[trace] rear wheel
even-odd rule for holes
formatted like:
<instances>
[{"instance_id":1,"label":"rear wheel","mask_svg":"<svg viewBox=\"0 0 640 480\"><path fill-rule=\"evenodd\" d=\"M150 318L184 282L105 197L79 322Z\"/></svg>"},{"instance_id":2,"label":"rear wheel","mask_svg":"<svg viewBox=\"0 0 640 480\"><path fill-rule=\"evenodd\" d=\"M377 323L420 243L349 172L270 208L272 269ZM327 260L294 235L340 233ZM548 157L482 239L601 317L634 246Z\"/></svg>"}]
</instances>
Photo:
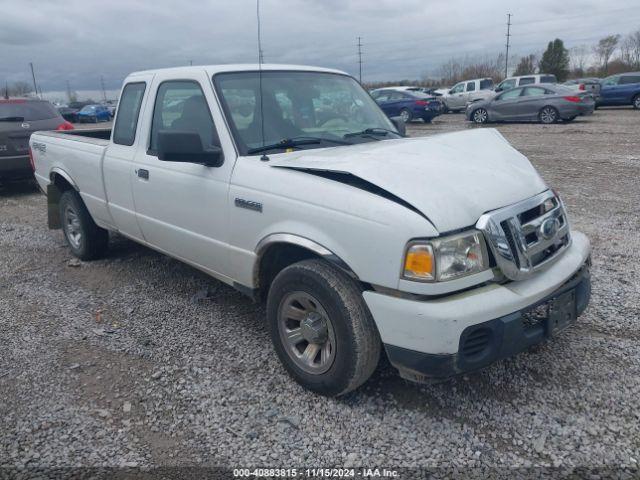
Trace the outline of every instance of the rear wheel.
<instances>
[{"instance_id":1,"label":"rear wheel","mask_svg":"<svg viewBox=\"0 0 640 480\"><path fill-rule=\"evenodd\" d=\"M267 312L272 341L279 358L290 375L302 386L319 394L331 396L341 395L353 390L365 382L376 368L380 356L381 342L372 317L364 302L359 284L335 267L321 260L312 259L299 262L287 267L277 275L270 288L267 303Z\"/></svg>"},{"instance_id":2,"label":"rear wheel","mask_svg":"<svg viewBox=\"0 0 640 480\"><path fill-rule=\"evenodd\" d=\"M61 196L59 205L63 231L68 244L74 256L78 257L82 260L90 260L98 258L104 254L108 247L108 231L97 226L91 217L80 196L75 190L67 190Z\"/></svg>"},{"instance_id":3,"label":"rear wheel","mask_svg":"<svg viewBox=\"0 0 640 480\"><path fill-rule=\"evenodd\" d=\"M539 115L539 119L541 123L546 124L552 124L557 122L559 117L558 111L553 107L549 106L545 106L540 110Z\"/></svg>"},{"instance_id":4,"label":"rear wheel","mask_svg":"<svg viewBox=\"0 0 640 480\"><path fill-rule=\"evenodd\" d=\"M640 94L639 94L635 96L633 100L633 107L636 109L640 109Z\"/></svg>"},{"instance_id":5,"label":"rear wheel","mask_svg":"<svg viewBox=\"0 0 640 480\"><path fill-rule=\"evenodd\" d=\"M482 108L478 108L473 112L472 116L472 120L476 123L479 124L483 124L488 122L488 113L486 109Z\"/></svg>"},{"instance_id":6,"label":"rear wheel","mask_svg":"<svg viewBox=\"0 0 640 480\"><path fill-rule=\"evenodd\" d=\"M404 123L409 123L412 119L413 116L412 115L411 111L405 108L403 108L400 112L400 116Z\"/></svg>"}]
</instances>

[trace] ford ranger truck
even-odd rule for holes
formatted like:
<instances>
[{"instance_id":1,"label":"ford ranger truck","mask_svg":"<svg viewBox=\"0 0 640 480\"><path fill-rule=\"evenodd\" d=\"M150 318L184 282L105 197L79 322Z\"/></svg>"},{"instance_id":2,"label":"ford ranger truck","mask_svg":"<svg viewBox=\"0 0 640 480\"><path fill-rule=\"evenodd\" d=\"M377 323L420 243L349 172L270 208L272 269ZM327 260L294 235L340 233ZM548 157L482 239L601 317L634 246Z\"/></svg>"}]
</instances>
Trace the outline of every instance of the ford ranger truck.
<instances>
[{"instance_id":1,"label":"ford ranger truck","mask_svg":"<svg viewBox=\"0 0 640 480\"><path fill-rule=\"evenodd\" d=\"M484 367L559 334L585 310L590 296L590 244L585 235L573 229L561 198L544 182L529 161L492 128L473 129L421 138L404 138L402 121L388 119L356 79L340 71L300 66L266 65L230 65L175 68L133 73L124 81L113 129L34 133L30 141L37 181L47 195L49 228L62 229L72 253L83 261L102 256L112 231L189 264L256 299L265 300L271 339L284 368L304 387L324 395L342 395L365 383L384 353L403 378L428 383Z\"/></svg>"}]
</instances>

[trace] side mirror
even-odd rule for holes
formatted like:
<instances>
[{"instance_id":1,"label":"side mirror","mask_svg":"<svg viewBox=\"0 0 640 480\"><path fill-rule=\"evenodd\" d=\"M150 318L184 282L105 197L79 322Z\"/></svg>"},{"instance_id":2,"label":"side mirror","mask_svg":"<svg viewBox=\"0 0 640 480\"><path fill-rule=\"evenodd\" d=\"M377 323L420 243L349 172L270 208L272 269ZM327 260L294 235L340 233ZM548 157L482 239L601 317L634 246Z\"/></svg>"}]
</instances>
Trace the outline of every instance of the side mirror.
<instances>
[{"instance_id":1,"label":"side mirror","mask_svg":"<svg viewBox=\"0 0 640 480\"><path fill-rule=\"evenodd\" d=\"M158 131L158 160L165 161L202 164L211 167L220 167L223 163L223 153L221 148L217 146L212 146L206 149L202 145L201 139L199 134L194 132L172 131Z\"/></svg>"},{"instance_id":2,"label":"side mirror","mask_svg":"<svg viewBox=\"0 0 640 480\"><path fill-rule=\"evenodd\" d=\"M451 90L449 90L448 93L449 95L453 94L453 89Z\"/></svg>"},{"instance_id":3,"label":"side mirror","mask_svg":"<svg viewBox=\"0 0 640 480\"><path fill-rule=\"evenodd\" d=\"M406 137L406 125L404 121L401 117L391 117L390 119L391 121L394 125L398 132L402 137Z\"/></svg>"},{"instance_id":4,"label":"side mirror","mask_svg":"<svg viewBox=\"0 0 640 480\"><path fill-rule=\"evenodd\" d=\"M498 86L495 88L495 92L500 92L504 89L502 87Z\"/></svg>"}]
</instances>

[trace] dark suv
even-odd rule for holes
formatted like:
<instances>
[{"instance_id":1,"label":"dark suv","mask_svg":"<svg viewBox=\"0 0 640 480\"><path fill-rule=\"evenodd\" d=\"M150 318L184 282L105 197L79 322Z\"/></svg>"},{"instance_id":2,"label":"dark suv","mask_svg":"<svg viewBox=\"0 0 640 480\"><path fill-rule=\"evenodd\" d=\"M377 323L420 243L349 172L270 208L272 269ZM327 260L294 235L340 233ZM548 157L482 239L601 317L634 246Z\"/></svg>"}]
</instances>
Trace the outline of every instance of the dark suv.
<instances>
[{"instance_id":1,"label":"dark suv","mask_svg":"<svg viewBox=\"0 0 640 480\"><path fill-rule=\"evenodd\" d=\"M65 121L52 104L47 101L34 99L0 99L0 180L28 178L33 174L29 159L29 137L34 131L45 130L69 130L74 128L69 122Z\"/></svg>"}]
</instances>

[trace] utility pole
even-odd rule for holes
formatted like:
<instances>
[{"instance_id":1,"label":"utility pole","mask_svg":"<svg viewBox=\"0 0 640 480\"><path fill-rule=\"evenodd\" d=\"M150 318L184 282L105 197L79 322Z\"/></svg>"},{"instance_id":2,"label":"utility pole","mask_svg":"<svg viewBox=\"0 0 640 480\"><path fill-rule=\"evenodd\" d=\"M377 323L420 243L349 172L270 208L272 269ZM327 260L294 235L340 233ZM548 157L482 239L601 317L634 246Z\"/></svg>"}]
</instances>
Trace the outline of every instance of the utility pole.
<instances>
[{"instance_id":1,"label":"utility pole","mask_svg":"<svg viewBox=\"0 0 640 480\"><path fill-rule=\"evenodd\" d=\"M358 54L359 74L359 82L362 83L362 48L361 37L359 36L357 37L358 43L357 45L358 49Z\"/></svg>"},{"instance_id":2,"label":"utility pole","mask_svg":"<svg viewBox=\"0 0 640 480\"><path fill-rule=\"evenodd\" d=\"M38 89L35 76L33 64L31 61L30 63L29 63L32 75L34 87L34 91L37 97L38 93Z\"/></svg>"},{"instance_id":3,"label":"utility pole","mask_svg":"<svg viewBox=\"0 0 640 480\"><path fill-rule=\"evenodd\" d=\"M190 60L189 63L191 67L193 64L193 60Z\"/></svg>"},{"instance_id":4,"label":"utility pole","mask_svg":"<svg viewBox=\"0 0 640 480\"><path fill-rule=\"evenodd\" d=\"M104 80L103 76L101 74L100 79L103 96L103 100L106 102L107 99L105 87Z\"/></svg>"},{"instance_id":5,"label":"utility pole","mask_svg":"<svg viewBox=\"0 0 640 480\"><path fill-rule=\"evenodd\" d=\"M507 15L508 19L507 25L506 44L505 68L505 79L508 75L508 66L509 57L510 35L511 37L510 30L511 23L510 21L512 14L508 13Z\"/></svg>"}]
</instances>

